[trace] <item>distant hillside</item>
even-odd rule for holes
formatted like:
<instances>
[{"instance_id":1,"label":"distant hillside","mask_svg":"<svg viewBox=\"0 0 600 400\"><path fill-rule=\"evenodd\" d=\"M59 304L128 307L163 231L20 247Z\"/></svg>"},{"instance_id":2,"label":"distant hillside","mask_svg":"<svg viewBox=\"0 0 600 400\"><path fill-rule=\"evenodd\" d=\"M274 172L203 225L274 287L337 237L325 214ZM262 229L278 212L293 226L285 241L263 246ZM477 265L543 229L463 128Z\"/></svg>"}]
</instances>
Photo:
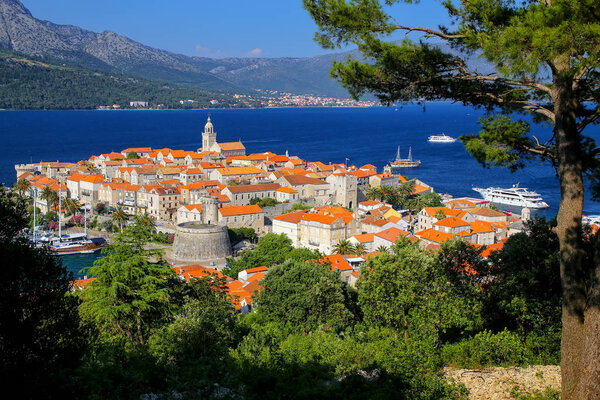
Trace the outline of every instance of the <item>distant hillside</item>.
<instances>
[{"instance_id":1,"label":"distant hillside","mask_svg":"<svg viewBox=\"0 0 600 400\"><path fill-rule=\"evenodd\" d=\"M344 59L350 54L358 58L358 51L303 58L233 58L219 59L191 57L149 47L113 32L108 31L97 33L70 25L60 25L34 18L19 0L0 0L0 47L28 55L92 69L136 76L150 80L158 80L210 90L225 91L274 90L299 94L310 94L346 98L348 94L337 81L329 77L332 61ZM472 57L474 64L483 63Z\"/></svg>"},{"instance_id":2,"label":"distant hillside","mask_svg":"<svg viewBox=\"0 0 600 400\"><path fill-rule=\"evenodd\" d=\"M183 99L193 99L198 101L194 107L234 107L243 106L229 95L205 91L197 88L185 87L163 82L155 82L120 74L114 74L75 67L54 64L0 49L0 108L5 109L92 109L98 106L118 104L128 106L130 101L148 101L151 105L164 104L164 108L183 108L179 101ZM210 100L217 100L219 104L211 105Z\"/></svg>"}]
</instances>

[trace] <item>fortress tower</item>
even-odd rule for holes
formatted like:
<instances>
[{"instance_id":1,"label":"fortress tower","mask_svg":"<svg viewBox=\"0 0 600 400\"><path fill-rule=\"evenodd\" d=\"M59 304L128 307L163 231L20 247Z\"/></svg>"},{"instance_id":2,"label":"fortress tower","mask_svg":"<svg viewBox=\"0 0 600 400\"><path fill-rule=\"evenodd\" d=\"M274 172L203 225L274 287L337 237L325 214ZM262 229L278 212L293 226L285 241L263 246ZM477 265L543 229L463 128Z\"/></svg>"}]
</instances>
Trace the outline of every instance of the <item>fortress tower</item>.
<instances>
[{"instance_id":1,"label":"fortress tower","mask_svg":"<svg viewBox=\"0 0 600 400\"><path fill-rule=\"evenodd\" d=\"M214 128L209 115L208 115L207 123L205 124L204 131L202 134L202 151L209 151L216 142L217 144L216 137L217 133L214 130Z\"/></svg>"}]
</instances>

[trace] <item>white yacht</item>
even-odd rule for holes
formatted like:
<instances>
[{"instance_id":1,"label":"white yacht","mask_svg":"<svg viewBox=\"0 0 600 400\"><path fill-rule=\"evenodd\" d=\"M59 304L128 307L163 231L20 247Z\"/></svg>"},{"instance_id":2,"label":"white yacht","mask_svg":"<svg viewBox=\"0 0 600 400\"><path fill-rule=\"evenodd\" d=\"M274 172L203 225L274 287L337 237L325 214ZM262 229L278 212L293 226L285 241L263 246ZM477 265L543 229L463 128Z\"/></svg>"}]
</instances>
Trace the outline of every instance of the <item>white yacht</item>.
<instances>
[{"instance_id":1,"label":"white yacht","mask_svg":"<svg viewBox=\"0 0 600 400\"><path fill-rule=\"evenodd\" d=\"M530 191L526 188L522 188L517 184L509 188L491 187L483 189L484 188L472 188L481 194L485 200L495 203L521 207L536 208L534 209L548 208L549 206L538 193Z\"/></svg>"},{"instance_id":2,"label":"white yacht","mask_svg":"<svg viewBox=\"0 0 600 400\"><path fill-rule=\"evenodd\" d=\"M446 135L443 133L440 135L435 135L429 136L428 141L434 143L451 143L456 142L457 139Z\"/></svg>"}]
</instances>

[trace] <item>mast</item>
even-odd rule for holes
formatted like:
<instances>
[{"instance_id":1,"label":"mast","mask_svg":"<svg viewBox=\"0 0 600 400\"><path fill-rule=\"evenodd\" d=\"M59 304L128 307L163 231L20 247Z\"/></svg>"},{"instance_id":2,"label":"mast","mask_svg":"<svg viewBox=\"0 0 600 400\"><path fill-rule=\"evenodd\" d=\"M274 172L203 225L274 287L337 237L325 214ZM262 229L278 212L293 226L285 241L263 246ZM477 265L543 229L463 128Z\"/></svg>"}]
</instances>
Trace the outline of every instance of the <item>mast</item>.
<instances>
[{"instance_id":1,"label":"mast","mask_svg":"<svg viewBox=\"0 0 600 400\"><path fill-rule=\"evenodd\" d=\"M59 182L59 203L58 207L59 221L59 241L62 236L62 232L61 225L62 222L61 217L61 211L62 207L61 206L62 188Z\"/></svg>"},{"instance_id":2,"label":"mast","mask_svg":"<svg viewBox=\"0 0 600 400\"><path fill-rule=\"evenodd\" d=\"M409 161L412 161L412 154L411 147L409 147L409 151L408 158Z\"/></svg>"},{"instance_id":3,"label":"mast","mask_svg":"<svg viewBox=\"0 0 600 400\"><path fill-rule=\"evenodd\" d=\"M87 201L85 202L84 211L84 230L87 240Z\"/></svg>"},{"instance_id":4,"label":"mast","mask_svg":"<svg viewBox=\"0 0 600 400\"><path fill-rule=\"evenodd\" d=\"M400 160L400 146L398 146L397 150L396 161Z\"/></svg>"},{"instance_id":5,"label":"mast","mask_svg":"<svg viewBox=\"0 0 600 400\"><path fill-rule=\"evenodd\" d=\"M36 242L36 216L37 196L37 187L35 187L34 190L34 196L33 215L33 239L34 245Z\"/></svg>"}]
</instances>

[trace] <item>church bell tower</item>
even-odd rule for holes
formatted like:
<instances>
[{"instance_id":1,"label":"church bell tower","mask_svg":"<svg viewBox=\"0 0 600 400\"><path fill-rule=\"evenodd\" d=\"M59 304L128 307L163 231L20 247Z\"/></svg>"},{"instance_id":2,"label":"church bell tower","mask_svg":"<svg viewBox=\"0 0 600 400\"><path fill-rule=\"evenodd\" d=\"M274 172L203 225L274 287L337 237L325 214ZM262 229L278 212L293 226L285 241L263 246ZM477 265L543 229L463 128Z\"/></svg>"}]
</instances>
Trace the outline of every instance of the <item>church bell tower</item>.
<instances>
[{"instance_id":1,"label":"church bell tower","mask_svg":"<svg viewBox=\"0 0 600 400\"><path fill-rule=\"evenodd\" d=\"M209 115L202 134L202 151L210 151L211 147L216 143L216 135L217 135L215 131Z\"/></svg>"}]
</instances>

